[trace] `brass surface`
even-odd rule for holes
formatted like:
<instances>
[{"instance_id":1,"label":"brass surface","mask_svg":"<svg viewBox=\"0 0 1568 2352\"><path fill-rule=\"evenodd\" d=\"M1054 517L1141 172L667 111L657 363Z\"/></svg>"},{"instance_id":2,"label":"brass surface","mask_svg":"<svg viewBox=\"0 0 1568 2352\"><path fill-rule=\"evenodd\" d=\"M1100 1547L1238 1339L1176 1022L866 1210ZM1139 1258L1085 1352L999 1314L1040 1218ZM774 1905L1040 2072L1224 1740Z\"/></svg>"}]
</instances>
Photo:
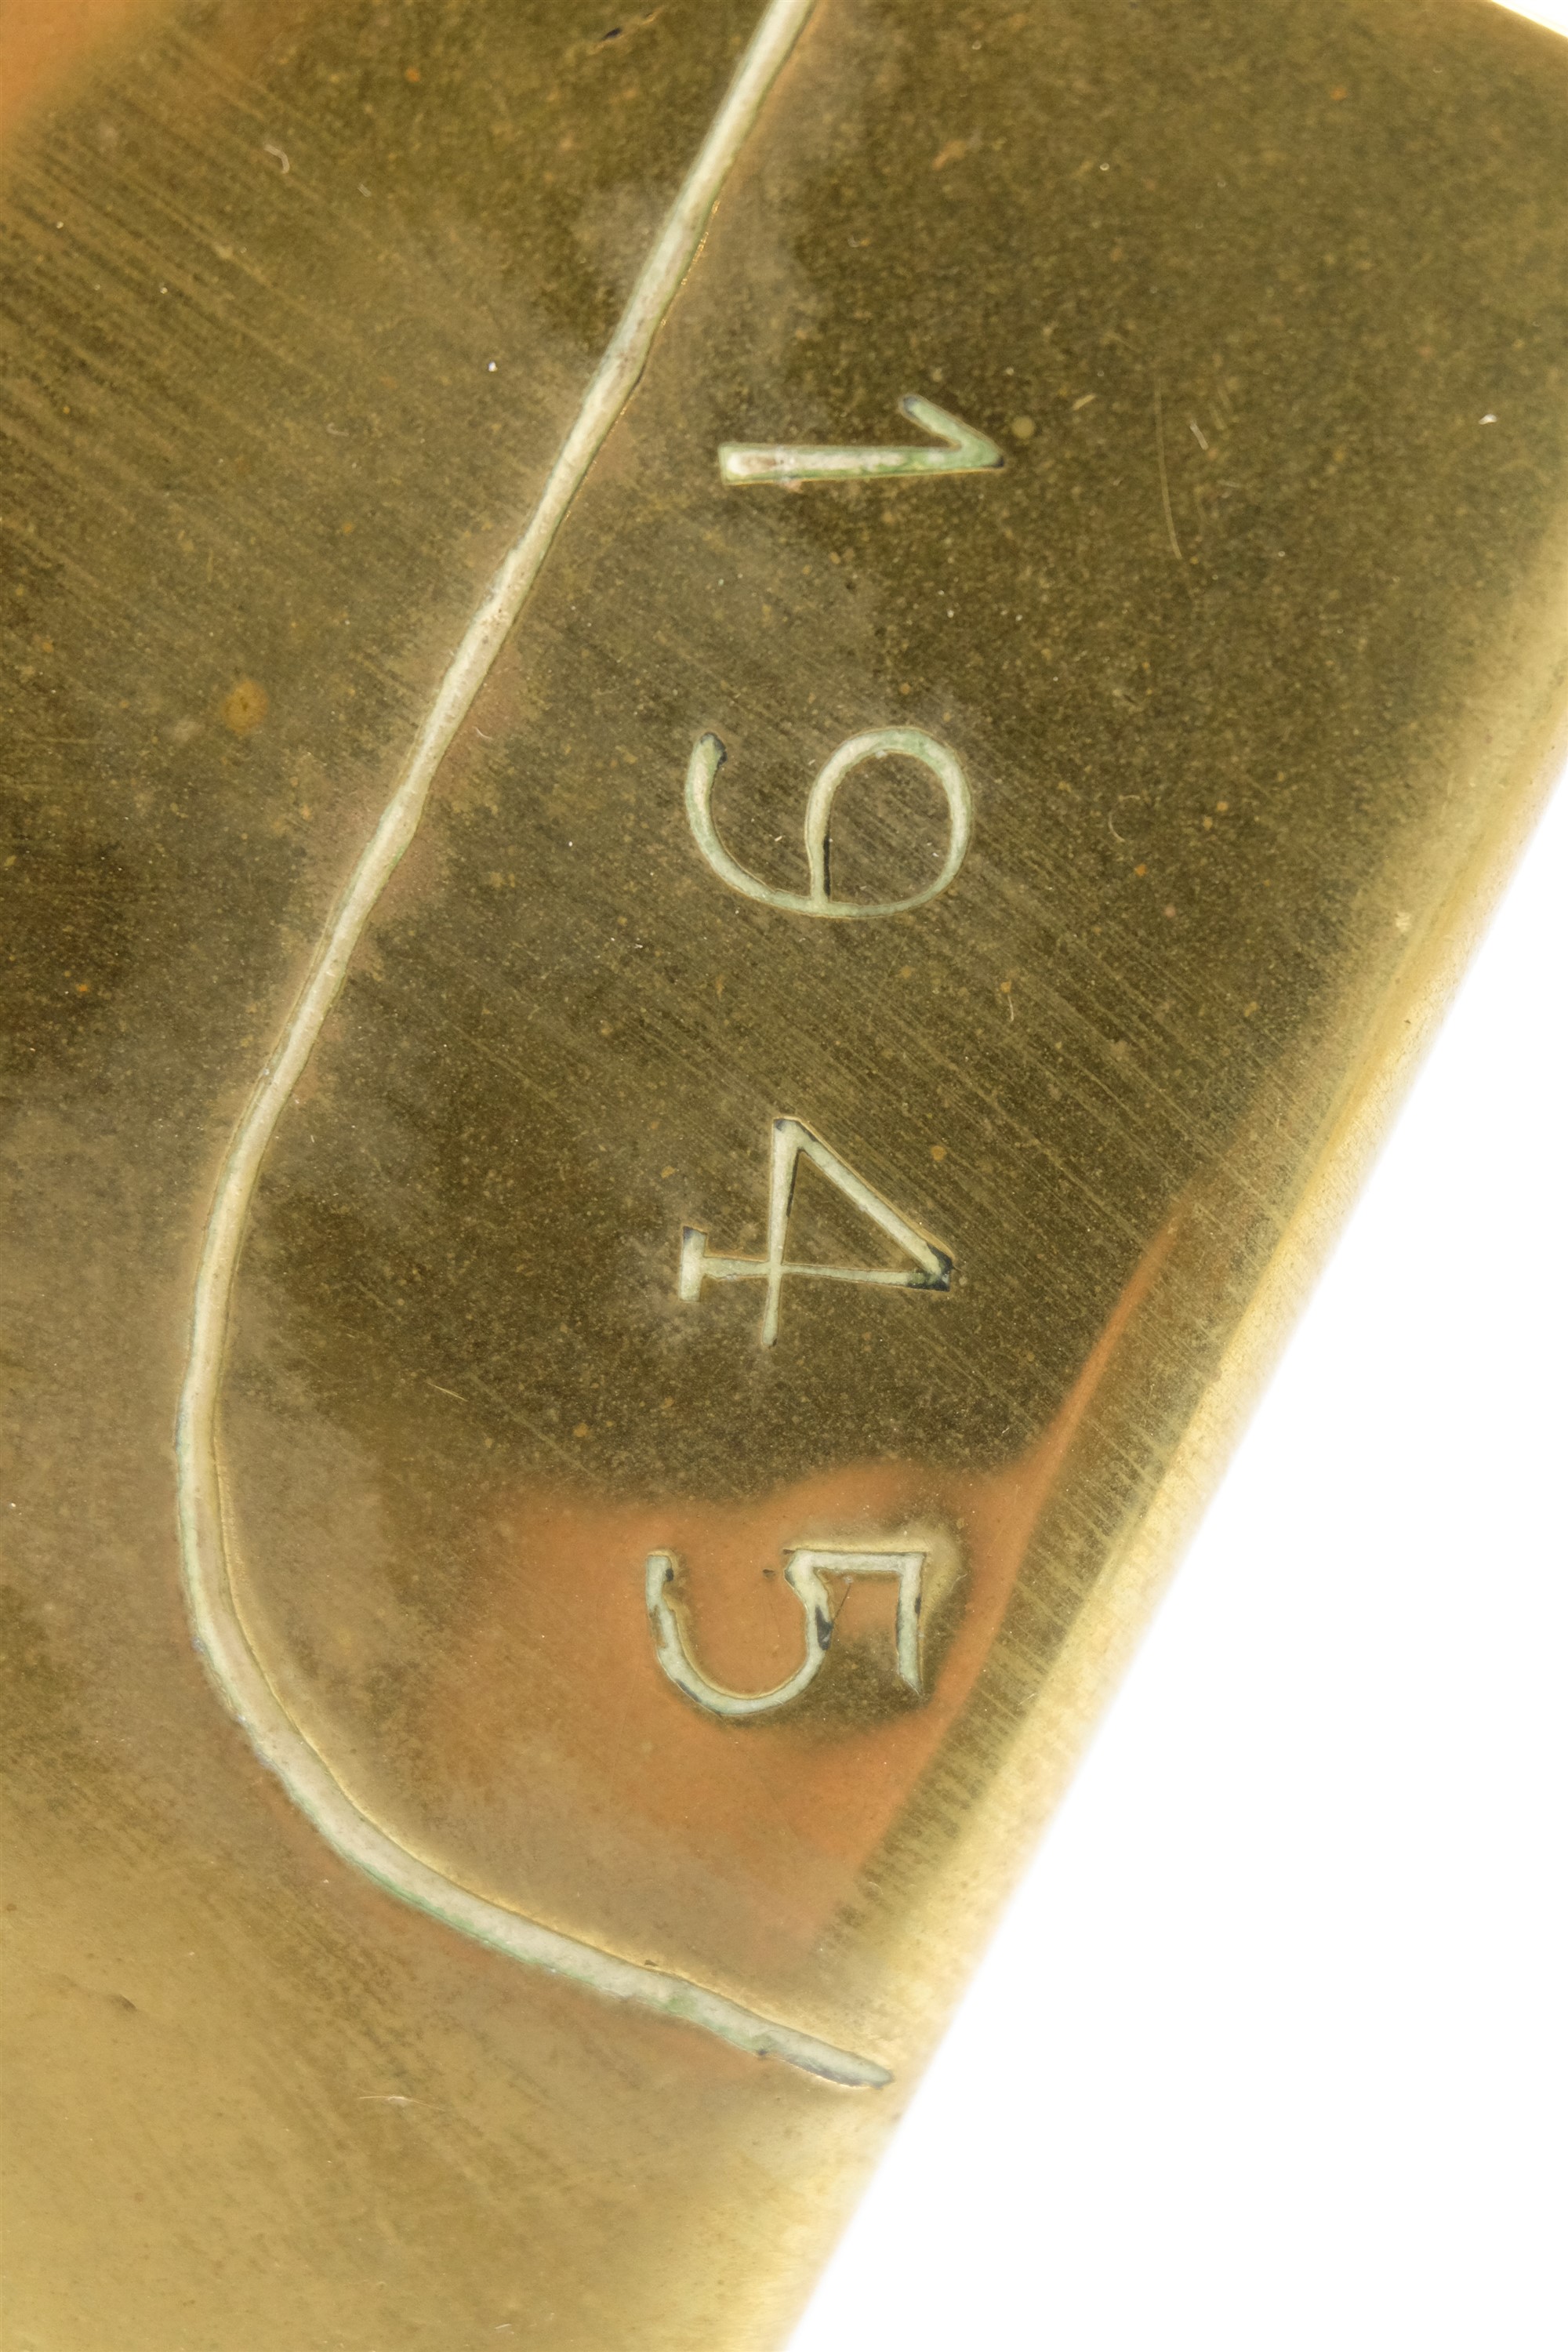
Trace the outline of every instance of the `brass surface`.
<instances>
[{"instance_id":1,"label":"brass surface","mask_svg":"<svg viewBox=\"0 0 1568 2352\"><path fill-rule=\"evenodd\" d=\"M205 1444L192 1411L193 1310L254 1108L487 583L527 523L757 21L742 0L680 0L615 24L581 5L239 0L26 25L0 188L7 1046L5 1738L10 1772L5 2352L374 2352L475 2342L746 2352L782 2341L1149 1609L1530 821L1568 702L1568 48L1468 0L954 6L819 0L726 170L712 217L489 672L476 687L260 1156ZM546 1969L405 1901L347 1859L357 1822L462 1899L565 1940ZM916 446L902 471L726 480L719 451ZM243 1725L202 1617L205 1575L268 1685ZM858 736L888 751L846 771L811 855L812 782ZM916 1559L924 1608L911 1650L889 1559ZM304 1812L270 1706L328 1792Z\"/></svg>"}]
</instances>

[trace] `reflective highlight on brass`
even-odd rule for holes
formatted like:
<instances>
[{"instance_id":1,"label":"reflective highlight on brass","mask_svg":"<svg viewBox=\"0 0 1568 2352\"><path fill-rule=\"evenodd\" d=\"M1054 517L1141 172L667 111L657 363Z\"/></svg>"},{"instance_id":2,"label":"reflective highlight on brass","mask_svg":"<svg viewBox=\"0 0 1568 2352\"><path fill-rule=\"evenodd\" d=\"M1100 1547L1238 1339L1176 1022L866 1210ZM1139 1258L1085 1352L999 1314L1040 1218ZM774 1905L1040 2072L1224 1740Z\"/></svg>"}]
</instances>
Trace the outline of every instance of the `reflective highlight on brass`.
<instances>
[{"instance_id":1,"label":"reflective highlight on brass","mask_svg":"<svg viewBox=\"0 0 1568 2352\"><path fill-rule=\"evenodd\" d=\"M5 177L4 554L15 1453L5 1499L12 1969L6 2347L274 2347L779 2345L1147 1611L1533 809L1565 706L1567 77L1562 44L1469 0L907 10L891 0L680 4L612 26L574 7L149 4L14 108ZM892 443L895 404L933 439Z\"/></svg>"}]
</instances>

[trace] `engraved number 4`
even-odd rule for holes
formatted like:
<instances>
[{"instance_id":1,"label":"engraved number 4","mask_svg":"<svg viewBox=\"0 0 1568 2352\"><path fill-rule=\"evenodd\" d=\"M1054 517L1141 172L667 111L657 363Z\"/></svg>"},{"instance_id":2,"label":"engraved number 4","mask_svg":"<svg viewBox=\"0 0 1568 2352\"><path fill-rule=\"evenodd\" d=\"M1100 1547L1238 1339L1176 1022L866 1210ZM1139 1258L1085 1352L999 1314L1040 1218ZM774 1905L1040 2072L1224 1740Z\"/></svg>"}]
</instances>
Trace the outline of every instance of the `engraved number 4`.
<instances>
[{"instance_id":1,"label":"engraved number 4","mask_svg":"<svg viewBox=\"0 0 1568 2352\"><path fill-rule=\"evenodd\" d=\"M705 1281L764 1280L766 1290L760 1344L771 1347L777 1338L784 1278L789 1276L940 1293L950 1290L952 1258L889 1204L801 1120L784 1116L773 1122L766 1257L762 1259L710 1255L706 1232L690 1226L683 1230L679 1287L682 1301L699 1301ZM913 1263L903 1268L846 1267L819 1263L786 1262L784 1255L788 1223L799 1160L804 1155L852 1202L906 1253Z\"/></svg>"}]
</instances>

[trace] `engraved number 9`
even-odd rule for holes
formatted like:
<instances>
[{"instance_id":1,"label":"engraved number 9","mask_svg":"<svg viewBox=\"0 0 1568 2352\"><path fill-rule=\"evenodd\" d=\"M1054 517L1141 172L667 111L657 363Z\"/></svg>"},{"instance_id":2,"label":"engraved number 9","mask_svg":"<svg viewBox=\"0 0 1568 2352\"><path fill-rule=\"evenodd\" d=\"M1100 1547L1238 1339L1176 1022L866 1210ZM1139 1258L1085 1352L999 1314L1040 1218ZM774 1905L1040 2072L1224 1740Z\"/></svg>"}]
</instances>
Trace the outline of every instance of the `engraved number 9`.
<instances>
[{"instance_id":1,"label":"engraved number 9","mask_svg":"<svg viewBox=\"0 0 1568 2352\"><path fill-rule=\"evenodd\" d=\"M915 909L939 896L955 877L966 854L973 827L973 807L967 782L956 756L920 729L895 726L863 733L847 740L826 764L812 787L806 804L804 831L810 887L803 894L776 889L747 871L730 856L720 840L711 814L712 787L727 751L717 734L704 733L694 748L687 773L685 801L689 828L706 861L726 884L746 897L787 912L827 919L881 918ZM891 756L911 759L924 766L939 783L947 803L949 828L948 854L937 877L919 892L897 900L861 902L832 898L829 878L829 834L832 808L838 788L849 772L866 761Z\"/></svg>"}]
</instances>

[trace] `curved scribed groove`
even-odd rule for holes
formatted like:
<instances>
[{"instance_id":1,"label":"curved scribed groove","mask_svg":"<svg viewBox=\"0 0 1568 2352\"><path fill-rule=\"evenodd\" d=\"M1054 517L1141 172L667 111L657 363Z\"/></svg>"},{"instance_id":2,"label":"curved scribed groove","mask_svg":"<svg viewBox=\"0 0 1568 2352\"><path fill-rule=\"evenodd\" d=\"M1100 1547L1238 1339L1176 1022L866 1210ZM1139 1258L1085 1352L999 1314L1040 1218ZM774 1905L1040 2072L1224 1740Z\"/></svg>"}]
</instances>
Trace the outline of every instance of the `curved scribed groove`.
<instances>
[{"instance_id":1,"label":"curved scribed groove","mask_svg":"<svg viewBox=\"0 0 1568 2352\"><path fill-rule=\"evenodd\" d=\"M332 1848L394 1895L494 1948L607 1994L678 2016L746 2051L773 2054L842 2084L875 2085L891 2079L883 2067L760 2015L675 1975L622 1958L538 1924L460 1885L401 1843L357 1804L287 1712L251 1648L237 1610L225 1539L216 1420L231 1295L259 1167L378 898L418 826L435 774L519 613L579 487L642 372L656 332L693 257L725 176L814 0L771 0L637 282L523 532L504 557L447 668L405 768L330 919L292 1012L242 1115L221 1171L207 1223L193 1301L190 1348L176 1429L176 1469L182 1565L194 1633L220 1692L258 1753Z\"/></svg>"},{"instance_id":2,"label":"curved scribed groove","mask_svg":"<svg viewBox=\"0 0 1568 2352\"><path fill-rule=\"evenodd\" d=\"M684 802L689 829L706 862L729 886L743 896L783 911L826 919L877 919L918 909L947 890L964 861L973 831L973 803L963 768L955 755L924 730L910 727L888 727L856 735L839 747L817 776L808 795L803 825L810 886L805 894L776 889L746 870L725 849L712 816L713 784L728 753L721 738L710 731L698 740L689 762ZM868 760L902 757L922 764L934 778L946 800L949 822L948 852L938 876L916 893L896 900L860 901L834 899L829 882L829 831L835 796L849 772Z\"/></svg>"}]
</instances>

